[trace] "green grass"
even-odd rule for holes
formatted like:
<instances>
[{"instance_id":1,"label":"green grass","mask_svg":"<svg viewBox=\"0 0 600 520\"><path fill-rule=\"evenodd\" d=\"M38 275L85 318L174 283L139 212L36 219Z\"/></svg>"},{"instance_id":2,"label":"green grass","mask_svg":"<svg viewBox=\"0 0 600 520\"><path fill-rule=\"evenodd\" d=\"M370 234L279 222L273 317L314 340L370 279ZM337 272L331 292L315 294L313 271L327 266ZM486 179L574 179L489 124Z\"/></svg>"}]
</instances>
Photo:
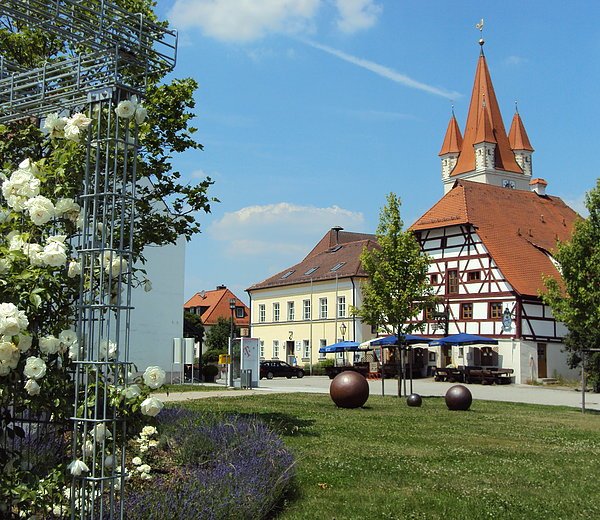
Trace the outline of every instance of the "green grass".
<instances>
[{"instance_id":1,"label":"green grass","mask_svg":"<svg viewBox=\"0 0 600 520\"><path fill-rule=\"evenodd\" d=\"M221 391L234 390L229 388L224 385L216 385L212 384L208 385L200 384L174 384L170 385L166 384L159 388L155 393L173 393L188 392L217 391Z\"/></svg>"},{"instance_id":2,"label":"green grass","mask_svg":"<svg viewBox=\"0 0 600 520\"><path fill-rule=\"evenodd\" d=\"M296 486L289 494L277 519L398 519L403 518L440 519L551 519L600 518L600 502L596 500L600 478L600 415L582 413L574 409L475 400L469 412L449 412L442 398L426 398L421 408L408 408L404 401L389 397L371 396L365 408L352 410L335 408L328 395L300 394L274 394L276 395L198 400L188 405L196 409L258 415L280 433L298 460Z\"/></svg>"}]
</instances>

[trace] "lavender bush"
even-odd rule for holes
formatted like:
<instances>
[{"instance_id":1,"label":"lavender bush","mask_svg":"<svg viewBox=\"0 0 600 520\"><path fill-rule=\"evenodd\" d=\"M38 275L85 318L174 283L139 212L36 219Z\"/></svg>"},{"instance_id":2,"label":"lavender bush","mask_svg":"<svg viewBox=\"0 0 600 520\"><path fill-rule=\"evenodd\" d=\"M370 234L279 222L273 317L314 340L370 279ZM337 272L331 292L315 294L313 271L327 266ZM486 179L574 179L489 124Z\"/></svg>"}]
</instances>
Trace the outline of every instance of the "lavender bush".
<instances>
[{"instance_id":1,"label":"lavender bush","mask_svg":"<svg viewBox=\"0 0 600 520\"><path fill-rule=\"evenodd\" d=\"M162 434L161 449L165 458L172 462L171 467L166 469L143 489L126 489L125 506L128 520L145 519L234 519L239 520L264 518L275 506L294 474L294 463L292 455L285 448L280 438L263 423L256 419L237 416L214 416L181 409L168 409L161 413L158 427Z\"/></svg>"}]
</instances>

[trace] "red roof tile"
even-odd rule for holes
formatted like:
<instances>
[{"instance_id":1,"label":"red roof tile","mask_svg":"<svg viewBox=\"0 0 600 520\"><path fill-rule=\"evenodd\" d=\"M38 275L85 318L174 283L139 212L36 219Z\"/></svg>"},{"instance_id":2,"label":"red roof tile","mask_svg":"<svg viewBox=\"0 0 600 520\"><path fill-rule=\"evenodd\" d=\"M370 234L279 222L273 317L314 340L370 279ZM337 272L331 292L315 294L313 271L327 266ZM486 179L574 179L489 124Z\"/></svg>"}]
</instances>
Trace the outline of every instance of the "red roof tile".
<instances>
[{"instance_id":1,"label":"red roof tile","mask_svg":"<svg viewBox=\"0 0 600 520\"><path fill-rule=\"evenodd\" d=\"M475 170L475 158L473 145L478 142L479 131L479 122L487 120L480 117L484 108L488 111L491 130L497 144L495 151L495 165L496 169L519 173L523 173L515 158L509 143L502 119L492 82L484 55L481 54L478 63L461 150L457 163L450 176L453 176Z\"/></svg>"},{"instance_id":2,"label":"red roof tile","mask_svg":"<svg viewBox=\"0 0 600 520\"><path fill-rule=\"evenodd\" d=\"M523 295L537 296L542 287L542 275L560 276L548 255L555 249L557 240L565 241L570 239L574 223L579 216L558 197L540 196L533 192L509 189L459 179L453 188L437 203L411 226L414 231L418 231L462 224L470 224L474 226L485 247L515 291Z\"/></svg>"},{"instance_id":3,"label":"red roof tile","mask_svg":"<svg viewBox=\"0 0 600 520\"><path fill-rule=\"evenodd\" d=\"M198 292L188 300L184 305L185 310L193 308L204 308L200 316L203 325L213 326L218 322L218 318L230 319L231 315L231 310L229 305L229 301L232 297L236 299L236 307L244 306L244 318L234 317L234 322L236 326L245 327L249 326L249 308L227 288L219 286L216 290Z\"/></svg>"},{"instance_id":4,"label":"red roof tile","mask_svg":"<svg viewBox=\"0 0 600 520\"><path fill-rule=\"evenodd\" d=\"M441 149L438 155L440 156L444 155L448 153L456 153L460 152L463 140L458 123L453 113L449 122Z\"/></svg>"},{"instance_id":5,"label":"red roof tile","mask_svg":"<svg viewBox=\"0 0 600 520\"><path fill-rule=\"evenodd\" d=\"M534 150L530 142L519 114L517 111L513 118L508 138L512 150L525 150L533 152Z\"/></svg>"}]
</instances>

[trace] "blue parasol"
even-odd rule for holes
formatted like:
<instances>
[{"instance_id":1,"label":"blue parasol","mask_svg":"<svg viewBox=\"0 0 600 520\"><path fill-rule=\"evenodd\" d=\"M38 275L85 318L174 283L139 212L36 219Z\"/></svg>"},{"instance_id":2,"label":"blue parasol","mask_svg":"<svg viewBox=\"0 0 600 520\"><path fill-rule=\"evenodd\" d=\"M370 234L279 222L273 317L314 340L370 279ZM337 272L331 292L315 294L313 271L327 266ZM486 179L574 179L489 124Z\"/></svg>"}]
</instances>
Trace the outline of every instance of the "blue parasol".
<instances>
[{"instance_id":1,"label":"blue parasol","mask_svg":"<svg viewBox=\"0 0 600 520\"><path fill-rule=\"evenodd\" d=\"M460 345L472 345L477 344L498 345L498 341L492 338L472 334L460 333L431 341L430 346Z\"/></svg>"}]
</instances>

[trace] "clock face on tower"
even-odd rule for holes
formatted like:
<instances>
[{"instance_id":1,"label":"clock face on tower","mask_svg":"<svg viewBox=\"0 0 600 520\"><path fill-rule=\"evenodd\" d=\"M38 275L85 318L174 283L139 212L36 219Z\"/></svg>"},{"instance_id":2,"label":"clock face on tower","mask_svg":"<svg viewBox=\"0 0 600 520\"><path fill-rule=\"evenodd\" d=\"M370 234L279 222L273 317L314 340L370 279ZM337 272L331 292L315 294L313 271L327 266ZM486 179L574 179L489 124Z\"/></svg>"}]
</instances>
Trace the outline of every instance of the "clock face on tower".
<instances>
[{"instance_id":1,"label":"clock face on tower","mask_svg":"<svg viewBox=\"0 0 600 520\"><path fill-rule=\"evenodd\" d=\"M515 189L516 185L514 181L512 180L507 179L503 179L502 184L502 185L504 188Z\"/></svg>"}]
</instances>

